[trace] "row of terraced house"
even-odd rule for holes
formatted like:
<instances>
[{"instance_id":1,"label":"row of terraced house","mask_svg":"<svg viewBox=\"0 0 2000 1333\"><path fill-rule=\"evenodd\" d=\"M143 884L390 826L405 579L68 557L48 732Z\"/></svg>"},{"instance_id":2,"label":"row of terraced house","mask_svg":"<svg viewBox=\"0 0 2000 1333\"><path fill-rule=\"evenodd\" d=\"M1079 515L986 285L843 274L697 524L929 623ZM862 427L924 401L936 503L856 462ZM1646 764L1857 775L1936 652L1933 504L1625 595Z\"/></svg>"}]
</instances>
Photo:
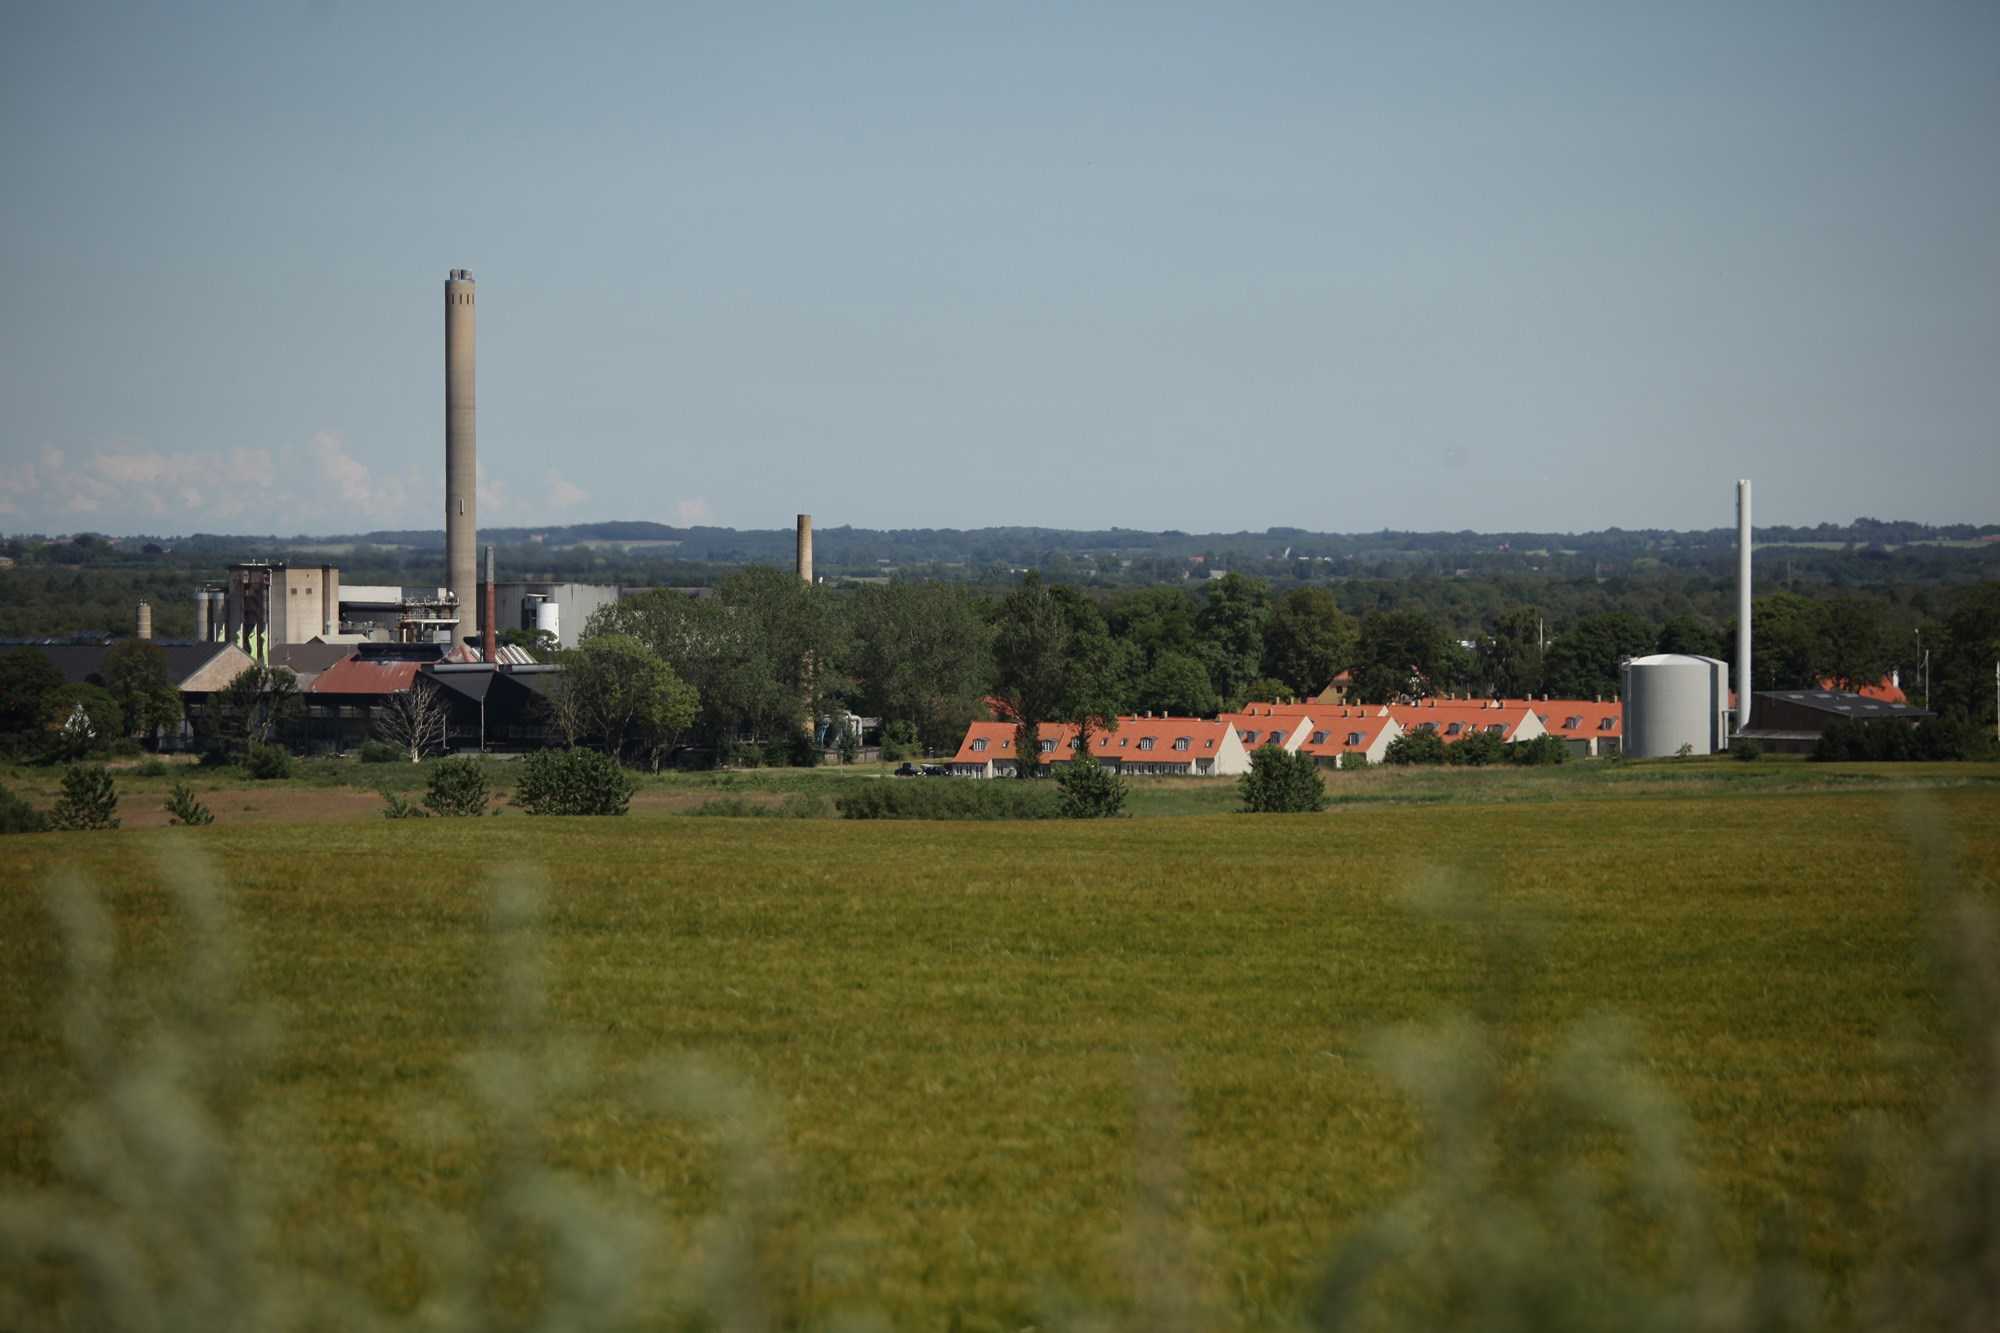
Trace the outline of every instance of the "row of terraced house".
<instances>
[{"instance_id":1,"label":"row of terraced house","mask_svg":"<svg viewBox=\"0 0 2000 1333\"><path fill-rule=\"evenodd\" d=\"M1360 705L1325 696L1317 699L1259 702L1212 719L1145 714L1120 716L1115 727L1092 731L1088 746L1091 756L1130 775L1236 776L1248 770L1251 753L1267 744L1310 756L1322 768L1334 769L1359 757L1372 764L1384 762L1389 746L1404 734L1432 732L1448 746L1476 733L1492 733L1508 744L1548 735L1558 737L1576 757L1618 754L1623 738L1623 709L1618 700L1432 698L1408 704ZM954 776L990 778L1019 774L1015 724L1004 721L974 721L948 767ZM1038 767L1070 761L1080 752L1078 729L1069 723L1043 723L1038 729Z\"/></svg>"}]
</instances>

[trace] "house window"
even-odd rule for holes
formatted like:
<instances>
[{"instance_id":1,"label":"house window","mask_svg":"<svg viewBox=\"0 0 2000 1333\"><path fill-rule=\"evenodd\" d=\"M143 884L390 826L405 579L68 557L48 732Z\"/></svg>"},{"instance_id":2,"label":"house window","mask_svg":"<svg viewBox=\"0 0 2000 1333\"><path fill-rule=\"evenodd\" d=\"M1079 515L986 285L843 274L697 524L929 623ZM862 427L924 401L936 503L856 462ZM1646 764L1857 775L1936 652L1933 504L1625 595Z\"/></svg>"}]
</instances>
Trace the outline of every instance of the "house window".
<instances>
[{"instance_id":1,"label":"house window","mask_svg":"<svg viewBox=\"0 0 2000 1333\"><path fill-rule=\"evenodd\" d=\"M1268 733L1266 740L1266 744L1274 744L1281 743L1283 739L1283 734L1279 731L1273 730Z\"/></svg>"},{"instance_id":2,"label":"house window","mask_svg":"<svg viewBox=\"0 0 2000 1333\"><path fill-rule=\"evenodd\" d=\"M1254 745L1257 739L1257 732L1253 729L1248 729L1241 731L1240 736L1243 741L1247 744Z\"/></svg>"},{"instance_id":3,"label":"house window","mask_svg":"<svg viewBox=\"0 0 2000 1333\"><path fill-rule=\"evenodd\" d=\"M1315 745L1323 744L1326 734L1324 731L1314 731L1311 737L1311 743Z\"/></svg>"},{"instance_id":4,"label":"house window","mask_svg":"<svg viewBox=\"0 0 2000 1333\"><path fill-rule=\"evenodd\" d=\"M1057 743L1053 740L1044 740L1039 743L1040 752L1045 753L1049 753L1054 751Z\"/></svg>"},{"instance_id":5,"label":"house window","mask_svg":"<svg viewBox=\"0 0 2000 1333\"><path fill-rule=\"evenodd\" d=\"M1420 733L1434 733L1437 729L1437 723L1428 721L1420 723L1415 730Z\"/></svg>"},{"instance_id":6,"label":"house window","mask_svg":"<svg viewBox=\"0 0 2000 1333\"><path fill-rule=\"evenodd\" d=\"M1346 738L1346 745L1349 747L1356 747L1362 745L1362 733L1358 732L1348 732Z\"/></svg>"},{"instance_id":7,"label":"house window","mask_svg":"<svg viewBox=\"0 0 2000 1333\"><path fill-rule=\"evenodd\" d=\"M1573 715L1565 718L1561 729L1566 730L1573 730L1581 726L1583 720L1580 715Z\"/></svg>"},{"instance_id":8,"label":"house window","mask_svg":"<svg viewBox=\"0 0 2000 1333\"><path fill-rule=\"evenodd\" d=\"M1205 748L1213 748L1215 742L1212 738L1204 741Z\"/></svg>"},{"instance_id":9,"label":"house window","mask_svg":"<svg viewBox=\"0 0 2000 1333\"><path fill-rule=\"evenodd\" d=\"M1140 740L1138 748L1142 751L1151 751L1154 747L1154 738L1150 737L1145 737Z\"/></svg>"},{"instance_id":10,"label":"house window","mask_svg":"<svg viewBox=\"0 0 2000 1333\"><path fill-rule=\"evenodd\" d=\"M1599 732L1607 732L1613 730L1617 719L1611 716L1606 716L1600 720L1598 728Z\"/></svg>"},{"instance_id":11,"label":"house window","mask_svg":"<svg viewBox=\"0 0 2000 1333\"><path fill-rule=\"evenodd\" d=\"M1067 741L1067 748L1075 751L1078 747L1078 742L1077 738L1073 737Z\"/></svg>"},{"instance_id":12,"label":"house window","mask_svg":"<svg viewBox=\"0 0 2000 1333\"><path fill-rule=\"evenodd\" d=\"M1128 740L1125 738L1119 738L1119 748L1126 748L1128 744Z\"/></svg>"},{"instance_id":13,"label":"house window","mask_svg":"<svg viewBox=\"0 0 2000 1333\"><path fill-rule=\"evenodd\" d=\"M1496 723L1486 725L1485 730L1490 734L1503 735L1505 730L1504 724Z\"/></svg>"},{"instance_id":14,"label":"house window","mask_svg":"<svg viewBox=\"0 0 2000 1333\"><path fill-rule=\"evenodd\" d=\"M1174 750L1179 751L1188 751L1191 747L1191 738L1183 736L1175 739L1173 746Z\"/></svg>"},{"instance_id":15,"label":"house window","mask_svg":"<svg viewBox=\"0 0 2000 1333\"><path fill-rule=\"evenodd\" d=\"M1446 736L1456 736L1460 734L1462 728L1460 723L1453 722L1447 725L1445 732Z\"/></svg>"},{"instance_id":16,"label":"house window","mask_svg":"<svg viewBox=\"0 0 2000 1333\"><path fill-rule=\"evenodd\" d=\"M987 740L983 738L975 740L972 744L971 748L974 753L983 753L987 748Z\"/></svg>"}]
</instances>

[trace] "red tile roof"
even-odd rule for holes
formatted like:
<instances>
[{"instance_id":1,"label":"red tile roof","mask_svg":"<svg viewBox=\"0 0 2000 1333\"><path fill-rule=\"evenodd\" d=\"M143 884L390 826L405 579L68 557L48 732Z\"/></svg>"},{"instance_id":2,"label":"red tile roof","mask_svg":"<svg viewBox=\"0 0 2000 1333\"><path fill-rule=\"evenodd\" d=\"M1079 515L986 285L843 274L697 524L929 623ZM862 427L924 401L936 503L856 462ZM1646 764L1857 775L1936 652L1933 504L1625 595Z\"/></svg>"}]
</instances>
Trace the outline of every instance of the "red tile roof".
<instances>
[{"instance_id":1,"label":"red tile roof","mask_svg":"<svg viewBox=\"0 0 2000 1333\"><path fill-rule=\"evenodd\" d=\"M1191 718L1153 717L1120 717L1116 731L1094 731L1090 750L1098 757L1125 760L1171 762L1216 756L1228 730L1226 722ZM1015 728L1013 723L973 721L951 763L978 764L996 760L1015 760ZM1038 736L1045 747L1052 741L1056 747L1037 756L1037 762L1063 762L1073 757L1076 728L1068 723L1043 723ZM1184 736L1190 741L1187 750L1176 751L1173 743ZM1143 741L1152 741L1151 750L1142 748ZM984 748L974 748L983 740Z\"/></svg>"},{"instance_id":2,"label":"red tile roof","mask_svg":"<svg viewBox=\"0 0 2000 1333\"><path fill-rule=\"evenodd\" d=\"M1433 728L1446 743L1461 739L1475 730L1490 730L1495 724L1503 728L1499 733L1504 741L1511 741L1531 710L1529 704L1487 701L1427 700L1421 704L1388 706L1389 715L1395 718L1406 734ZM1539 712L1539 704L1532 711Z\"/></svg>"},{"instance_id":3,"label":"red tile roof","mask_svg":"<svg viewBox=\"0 0 2000 1333\"><path fill-rule=\"evenodd\" d=\"M307 691L312 694L381 695L404 692L410 689L423 663L415 661L375 660L353 657L335 664L319 674Z\"/></svg>"},{"instance_id":4,"label":"red tile roof","mask_svg":"<svg viewBox=\"0 0 2000 1333\"><path fill-rule=\"evenodd\" d=\"M1615 701L1564 699L1532 699L1528 700L1503 700L1509 707L1526 706L1534 710L1549 733L1565 739L1579 739L1611 737L1622 738L1623 704ZM1607 718L1610 726L1604 725Z\"/></svg>"},{"instance_id":5,"label":"red tile roof","mask_svg":"<svg viewBox=\"0 0 2000 1333\"><path fill-rule=\"evenodd\" d=\"M1325 718L1315 715L1312 719L1312 730L1298 748L1301 753L1318 756L1343 754L1350 752L1365 752L1373 746L1380 733L1394 723L1394 719L1386 715L1360 716L1357 711L1354 716ZM1340 711L1336 708L1322 711L1336 713ZM1314 736L1322 737L1316 742Z\"/></svg>"},{"instance_id":6,"label":"red tile roof","mask_svg":"<svg viewBox=\"0 0 2000 1333\"><path fill-rule=\"evenodd\" d=\"M1893 677L1885 677L1880 682L1855 688L1851 691L1871 700L1893 703L1908 703L1907 696ZM1819 680L1819 689L1830 691L1844 690L1849 688L1832 679Z\"/></svg>"}]
</instances>

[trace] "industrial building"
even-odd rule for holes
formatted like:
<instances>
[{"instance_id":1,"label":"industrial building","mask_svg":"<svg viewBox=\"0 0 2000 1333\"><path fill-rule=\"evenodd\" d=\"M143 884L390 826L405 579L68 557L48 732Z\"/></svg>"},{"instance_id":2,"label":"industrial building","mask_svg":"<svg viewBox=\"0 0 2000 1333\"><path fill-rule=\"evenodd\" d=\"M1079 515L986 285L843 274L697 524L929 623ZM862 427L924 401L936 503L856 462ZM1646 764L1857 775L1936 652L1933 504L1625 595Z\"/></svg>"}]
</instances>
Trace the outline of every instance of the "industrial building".
<instances>
[{"instance_id":1,"label":"industrial building","mask_svg":"<svg viewBox=\"0 0 2000 1333\"><path fill-rule=\"evenodd\" d=\"M1883 726L1908 726L1935 715L1929 710L1856 692L1821 689L1756 692L1754 708L1759 725L1736 732L1738 737L1758 743L1764 750L1775 753L1811 753L1830 723L1842 719Z\"/></svg>"}]
</instances>

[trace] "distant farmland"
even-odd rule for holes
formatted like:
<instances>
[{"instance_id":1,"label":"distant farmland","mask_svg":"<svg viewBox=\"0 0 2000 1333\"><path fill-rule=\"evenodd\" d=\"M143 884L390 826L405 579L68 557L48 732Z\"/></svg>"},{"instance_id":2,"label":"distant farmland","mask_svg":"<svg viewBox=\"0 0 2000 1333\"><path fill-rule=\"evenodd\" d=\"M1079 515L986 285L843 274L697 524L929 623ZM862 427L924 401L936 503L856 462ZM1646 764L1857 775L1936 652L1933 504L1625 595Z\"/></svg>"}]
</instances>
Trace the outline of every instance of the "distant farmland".
<instances>
[{"instance_id":1,"label":"distant farmland","mask_svg":"<svg viewBox=\"0 0 2000 1333\"><path fill-rule=\"evenodd\" d=\"M2000 868L2000 793L1987 781L1917 793L1829 790L1730 796L1718 785L1592 801L1573 776L1497 804L1364 803L1316 817L1179 816L1090 825L857 824L807 819L484 820L231 825L212 828L6 838L0 849L0 1194L52 1182L61 1118L89 1086L63 1051L63 952L40 888L72 869L102 887L122 961L117 997L191 972L158 854L193 843L206 851L239 910L243 985L196 1026L213 1036L269 1014L276 1035L221 1118L240 1168L282 1166L267 1226L283 1272L317 1274L404 1318L448 1287L454 1259L439 1237L493 1198L494 1163L533 1154L666 1226L669 1239L632 1262L731 1275L777 1323L819 1327L841 1312L877 1311L897 1327L1048 1328L1092 1312L1142 1325L1164 1290L1196 1326L1288 1326L1313 1304L1330 1253L1435 1164L1415 1106L1386 1078L1381 1033L1477 1015L1505 1088L1524 1095L1555 1070L1568 1032L1613 1013L1628 1020L1636 1064L1686 1112L1689 1153L1720 1266L1748 1265L1776 1219L1840 1321L1900 1226L1885 1183L1849 1189L1857 1124L1910 1141L1949 1097L1958 1068L1919 868L1988 893ZM578 1075L521 1125L472 1096L468 1051L556 1041L512 1075L518 1085ZM554 1298L581 1257L502 1269L478 1294L508 1309ZM540 928L495 936L491 885L526 872L544 885ZM36 1268L0 1297L0 1327L78 1296L59 1268ZM1608 1245L1643 1268L1667 1262L1661 1230L1618 1195ZM649 1109L642 1071L692 1058L707 1102ZM519 948L545 962L545 1029L496 977ZM1566 1146L1599 1167L1624 1161L1612 1140L1586 1136ZM1524 1151L1501 1155L1503 1181L1543 1166ZM704 1298L684 1285L659 1297L678 1310Z\"/></svg>"}]
</instances>

